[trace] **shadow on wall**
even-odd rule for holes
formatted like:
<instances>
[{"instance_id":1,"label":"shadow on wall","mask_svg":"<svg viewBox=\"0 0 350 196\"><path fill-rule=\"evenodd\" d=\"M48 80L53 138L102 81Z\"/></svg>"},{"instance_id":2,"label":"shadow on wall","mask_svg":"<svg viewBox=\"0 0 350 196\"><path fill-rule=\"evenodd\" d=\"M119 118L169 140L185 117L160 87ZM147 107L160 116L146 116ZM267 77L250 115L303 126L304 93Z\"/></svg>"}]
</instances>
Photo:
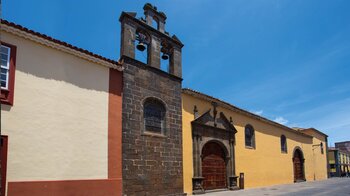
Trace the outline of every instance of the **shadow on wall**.
<instances>
[{"instance_id":1,"label":"shadow on wall","mask_svg":"<svg viewBox=\"0 0 350 196\"><path fill-rule=\"evenodd\" d=\"M24 39L16 39L17 43L12 43L17 46L16 70L28 74L38 77L50 80L55 80L65 82L81 88L98 91L108 92L109 68L103 66L80 58L64 52ZM58 83L57 88L61 88Z\"/></svg>"},{"instance_id":2,"label":"shadow on wall","mask_svg":"<svg viewBox=\"0 0 350 196\"><path fill-rule=\"evenodd\" d=\"M10 111L12 107L8 105L2 104L1 105L1 110L8 111Z\"/></svg>"},{"instance_id":3,"label":"shadow on wall","mask_svg":"<svg viewBox=\"0 0 350 196\"><path fill-rule=\"evenodd\" d=\"M311 135L315 138L321 141L325 141L325 136L318 133L316 133L312 131L307 131L305 132Z\"/></svg>"}]
</instances>

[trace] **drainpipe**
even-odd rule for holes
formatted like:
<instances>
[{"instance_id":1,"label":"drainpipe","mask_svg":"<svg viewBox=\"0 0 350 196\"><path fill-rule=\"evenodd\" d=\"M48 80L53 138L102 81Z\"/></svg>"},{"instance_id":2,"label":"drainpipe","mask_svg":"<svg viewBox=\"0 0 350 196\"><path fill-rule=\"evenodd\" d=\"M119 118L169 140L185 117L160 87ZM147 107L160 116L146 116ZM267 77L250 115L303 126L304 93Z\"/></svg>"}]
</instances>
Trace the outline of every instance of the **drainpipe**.
<instances>
[{"instance_id":1,"label":"drainpipe","mask_svg":"<svg viewBox=\"0 0 350 196\"><path fill-rule=\"evenodd\" d=\"M326 160L327 174L327 178L330 178L330 167L328 153L328 136L325 137L326 149Z\"/></svg>"}]
</instances>

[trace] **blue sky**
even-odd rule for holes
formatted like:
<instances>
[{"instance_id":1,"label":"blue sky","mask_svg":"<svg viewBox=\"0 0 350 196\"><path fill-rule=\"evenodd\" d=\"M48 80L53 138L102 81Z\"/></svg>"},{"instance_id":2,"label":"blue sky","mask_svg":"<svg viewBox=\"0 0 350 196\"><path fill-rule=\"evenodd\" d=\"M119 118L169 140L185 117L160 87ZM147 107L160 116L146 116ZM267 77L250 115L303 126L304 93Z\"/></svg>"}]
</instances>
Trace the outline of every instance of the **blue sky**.
<instances>
[{"instance_id":1,"label":"blue sky","mask_svg":"<svg viewBox=\"0 0 350 196\"><path fill-rule=\"evenodd\" d=\"M229 0L160 0L149 1L167 14L166 30L178 36L185 45L183 49L183 86L191 88L224 100L242 108L289 126L314 127L328 134L331 146L336 141L350 140L350 1L346 0ZM120 39L120 25L118 20L121 11L136 11L140 17L145 0L106 0L102 1L84 0L2 0L2 17L8 20L115 60L119 59Z\"/></svg>"}]
</instances>

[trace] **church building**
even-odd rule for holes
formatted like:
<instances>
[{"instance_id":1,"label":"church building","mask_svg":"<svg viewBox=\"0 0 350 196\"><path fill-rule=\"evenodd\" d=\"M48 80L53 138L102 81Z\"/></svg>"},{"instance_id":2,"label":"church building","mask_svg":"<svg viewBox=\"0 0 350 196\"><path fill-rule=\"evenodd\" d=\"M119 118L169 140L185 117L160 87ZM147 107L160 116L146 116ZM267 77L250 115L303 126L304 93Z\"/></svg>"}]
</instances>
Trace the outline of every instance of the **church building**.
<instances>
[{"instance_id":1,"label":"church building","mask_svg":"<svg viewBox=\"0 0 350 196\"><path fill-rule=\"evenodd\" d=\"M174 196L198 194L204 194L211 191L225 191L256 187L326 179L328 175L327 162L327 135L314 128L291 128L251 113L214 97L189 89L182 89L182 49L184 45L177 36L166 31L166 15L148 2L143 8L144 16L140 17L134 12L122 12L119 20L121 24L121 44L119 62L109 59L5 20L1 20L1 181L1 195L13 196L70 195L115 196L152 196L163 195ZM164 62L168 68L163 67Z\"/></svg>"}]
</instances>

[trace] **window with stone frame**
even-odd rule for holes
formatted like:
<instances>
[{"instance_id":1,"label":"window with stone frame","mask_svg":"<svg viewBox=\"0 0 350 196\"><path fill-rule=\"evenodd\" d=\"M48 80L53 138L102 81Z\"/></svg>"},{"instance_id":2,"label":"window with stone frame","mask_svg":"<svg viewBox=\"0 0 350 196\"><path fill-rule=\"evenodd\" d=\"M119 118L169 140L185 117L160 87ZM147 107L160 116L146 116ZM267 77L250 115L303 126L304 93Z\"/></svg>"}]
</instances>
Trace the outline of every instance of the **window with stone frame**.
<instances>
[{"instance_id":1,"label":"window with stone frame","mask_svg":"<svg viewBox=\"0 0 350 196\"><path fill-rule=\"evenodd\" d=\"M287 153L287 145L286 136L285 135L281 135L280 139L281 147L281 152L286 153Z\"/></svg>"},{"instance_id":2,"label":"window with stone frame","mask_svg":"<svg viewBox=\"0 0 350 196\"><path fill-rule=\"evenodd\" d=\"M1 102L2 104L13 105L14 91L14 87L16 60L16 46L2 42L1 43L1 51L0 49L1 57L1 76L0 80L1 86Z\"/></svg>"},{"instance_id":3,"label":"window with stone frame","mask_svg":"<svg viewBox=\"0 0 350 196\"><path fill-rule=\"evenodd\" d=\"M165 126L165 114L166 112L164 104L160 101L154 98L148 98L144 103L143 113L144 119L144 131L147 132L155 133L160 134L164 134Z\"/></svg>"},{"instance_id":4,"label":"window with stone frame","mask_svg":"<svg viewBox=\"0 0 350 196\"><path fill-rule=\"evenodd\" d=\"M253 148L257 147L255 145L255 133L254 128L250 125L249 124L245 126L245 146L249 148Z\"/></svg>"}]
</instances>

